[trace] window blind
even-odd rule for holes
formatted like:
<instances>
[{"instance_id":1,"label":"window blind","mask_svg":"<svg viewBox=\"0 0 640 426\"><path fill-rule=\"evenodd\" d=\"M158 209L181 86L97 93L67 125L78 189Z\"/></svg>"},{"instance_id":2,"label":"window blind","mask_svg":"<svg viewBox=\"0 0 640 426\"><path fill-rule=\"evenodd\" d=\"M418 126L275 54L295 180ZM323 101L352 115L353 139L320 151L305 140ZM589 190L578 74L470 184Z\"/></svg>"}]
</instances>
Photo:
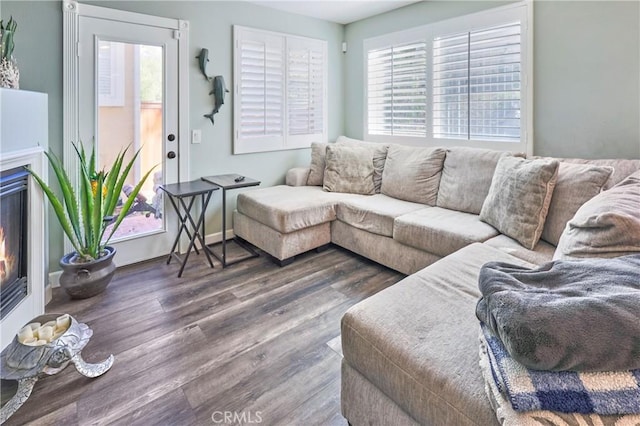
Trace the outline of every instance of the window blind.
<instances>
[{"instance_id":1,"label":"window blind","mask_svg":"<svg viewBox=\"0 0 640 426\"><path fill-rule=\"evenodd\" d=\"M315 135L324 133L324 70L325 64L323 47L322 43L314 43L292 40L287 42L287 64L288 68L287 83L287 101L288 135Z\"/></svg>"},{"instance_id":2,"label":"window blind","mask_svg":"<svg viewBox=\"0 0 640 426\"><path fill-rule=\"evenodd\" d=\"M484 29L434 38L433 46L433 133L435 138L445 138L479 140L520 141L521 45L521 24L517 22Z\"/></svg>"},{"instance_id":3,"label":"window blind","mask_svg":"<svg viewBox=\"0 0 640 426\"><path fill-rule=\"evenodd\" d=\"M274 38L270 39L257 40L247 37L239 40L239 92L240 114L238 134L240 138L253 138L263 136L281 136L283 132L283 126L284 56L283 51L284 43Z\"/></svg>"},{"instance_id":4,"label":"window blind","mask_svg":"<svg viewBox=\"0 0 640 426\"><path fill-rule=\"evenodd\" d=\"M367 87L368 111L368 133L373 135L418 136L422 137L426 136L426 42L412 42L368 51L367 73L368 77Z\"/></svg>"}]
</instances>

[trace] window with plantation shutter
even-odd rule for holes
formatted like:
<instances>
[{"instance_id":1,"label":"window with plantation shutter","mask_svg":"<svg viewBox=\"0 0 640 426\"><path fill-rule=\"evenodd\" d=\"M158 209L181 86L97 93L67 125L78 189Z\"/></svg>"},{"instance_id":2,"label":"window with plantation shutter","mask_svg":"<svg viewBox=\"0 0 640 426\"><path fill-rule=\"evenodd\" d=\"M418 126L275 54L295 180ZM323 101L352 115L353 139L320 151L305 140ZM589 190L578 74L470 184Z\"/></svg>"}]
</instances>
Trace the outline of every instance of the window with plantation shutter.
<instances>
[{"instance_id":1,"label":"window with plantation shutter","mask_svg":"<svg viewBox=\"0 0 640 426\"><path fill-rule=\"evenodd\" d=\"M435 138L446 138L478 140L518 141L520 137L521 66L520 49L521 23L517 22L468 32L434 38L433 47L433 133Z\"/></svg>"},{"instance_id":2,"label":"window with plantation shutter","mask_svg":"<svg viewBox=\"0 0 640 426\"><path fill-rule=\"evenodd\" d=\"M369 133L379 135L410 136L426 136L426 44L423 40L369 51L367 60L368 78L367 84L368 124Z\"/></svg>"},{"instance_id":3,"label":"window with plantation shutter","mask_svg":"<svg viewBox=\"0 0 640 426\"><path fill-rule=\"evenodd\" d=\"M435 146L465 146L532 153L532 86L526 82L532 81L533 57L531 43L533 39L532 29L528 22L532 12L532 2L520 2L365 40L364 45L365 91L364 138L372 141Z\"/></svg>"},{"instance_id":4,"label":"window with plantation shutter","mask_svg":"<svg viewBox=\"0 0 640 426\"><path fill-rule=\"evenodd\" d=\"M234 59L234 92L236 96L234 104L234 154L308 147L314 141L322 142L326 140L326 42L318 40L235 26L234 31L235 44Z\"/></svg>"}]
</instances>

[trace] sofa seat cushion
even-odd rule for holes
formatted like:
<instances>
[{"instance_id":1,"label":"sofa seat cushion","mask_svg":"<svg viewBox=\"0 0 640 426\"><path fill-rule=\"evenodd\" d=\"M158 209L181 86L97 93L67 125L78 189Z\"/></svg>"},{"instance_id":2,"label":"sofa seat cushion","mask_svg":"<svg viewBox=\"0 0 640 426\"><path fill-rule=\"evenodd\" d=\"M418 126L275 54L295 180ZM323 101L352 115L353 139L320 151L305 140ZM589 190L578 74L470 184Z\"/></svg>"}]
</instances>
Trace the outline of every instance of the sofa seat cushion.
<instances>
[{"instance_id":1,"label":"sofa seat cushion","mask_svg":"<svg viewBox=\"0 0 640 426\"><path fill-rule=\"evenodd\" d=\"M331 221L336 219L336 205L338 201L353 198L363 197L362 195L341 193L332 193L323 191L321 187L308 186L293 187L283 185L257 189L244 192L237 196L237 210L247 216L282 233L288 233Z\"/></svg>"},{"instance_id":2,"label":"sofa seat cushion","mask_svg":"<svg viewBox=\"0 0 640 426\"><path fill-rule=\"evenodd\" d=\"M480 220L478 215L436 207L431 207L415 211L399 217L395 220L393 238L399 242L441 256L445 256L475 242L482 242L499 234L496 229Z\"/></svg>"},{"instance_id":3,"label":"sofa seat cushion","mask_svg":"<svg viewBox=\"0 0 640 426\"><path fill-rule=\"evenodd\" d=\"M393 233L394 220L398 217L410 212L422 209L426 206L422 204L404 201L381 194L377 194L370 197L365 197L346 200L341 201L337 207L336 214L338 219L352 226L366 231L385 236L392 237Z\"/></svg>"},{"instance_id":4,"label":"sofa seat cushion","mask_svg":"<svg viewBox=\"0 0 640 426\"><path fill-rule=\"evenodd\" d=\"M480 295L477 284L480 267L488 261L500 261L526 266L532 265L484 244L473 244L433 264L350 308L342 319L342 347L345 361L408 413L420 424L445 425L490 425L498 423L484 392L484 384L479 366L478 345L478 321L475 315L475 307Z\"/></svg>"},{"instance_id":5,"label":"sofa seat cushion","mask_svg":"<svg viewBox=\"0 0 640 426\"><path fill-rule=\"evenodd\" d=\"M552 261L556 248L556 247L542 240L537 243L533 250L529 250L523 246L517 241L505 235L501 234L486 241L484 244L491 246L511 255L536 265L540 265L544 263Z\"/></svg>"}]
</instances>

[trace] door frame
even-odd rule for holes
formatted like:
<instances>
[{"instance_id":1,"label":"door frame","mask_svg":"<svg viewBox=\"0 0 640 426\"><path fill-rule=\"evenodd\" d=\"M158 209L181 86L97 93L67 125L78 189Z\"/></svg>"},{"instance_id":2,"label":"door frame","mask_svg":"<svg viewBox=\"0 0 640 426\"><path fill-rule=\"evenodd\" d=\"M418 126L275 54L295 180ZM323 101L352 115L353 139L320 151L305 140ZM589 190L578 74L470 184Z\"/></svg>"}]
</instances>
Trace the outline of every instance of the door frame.
<instances>
[{"instance_id":1,"label":"door frame","mask_svg":"<svg viewBox=\"0 0 640 426\"><path fill-rule=\"evenodd\" d=\"M78 182L78 160L71 142L79 142L79 72L80 68L79 53L79 24L80 16L111 20L163 28L173 30L174 39L178 39L178 181L188 181L190 176L189 145L189 56L188 52L189 44L189 22L184 20L161 17L79 3L74 0L64 0L62 4L63 14L63 151L63 161L66 171L76 171L69 174L69 178L75 187ZM73 248L69 240L64 238L64 253L72 252Z\"/></svg>"}]
</instances>

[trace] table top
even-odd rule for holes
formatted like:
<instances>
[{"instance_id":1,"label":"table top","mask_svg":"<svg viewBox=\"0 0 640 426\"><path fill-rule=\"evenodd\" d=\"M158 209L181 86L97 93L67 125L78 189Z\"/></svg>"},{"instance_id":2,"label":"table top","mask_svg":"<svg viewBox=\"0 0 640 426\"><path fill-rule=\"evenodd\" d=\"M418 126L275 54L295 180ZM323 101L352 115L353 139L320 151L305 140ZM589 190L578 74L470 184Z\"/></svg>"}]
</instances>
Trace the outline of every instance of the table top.
<instances>
[{"instance_id":1,"label":"table top","mask_svg":"<svg viewBox=\"0 0 640 426\"><path fill-rule=\"evenodd\" d=\"M162 185L159 187L171 196L176 197L184 197L197 195L214 191L220 189L218 186L209 182L199 179L193 181Z\"/></svg>"},{"instance_id":2,"label":"table top","mask_svg":"<svg viewBox=\"0 0 640 426\"><path fill-rule=\"evenodd\" d=\"M226 174L222 175L218 175L202 177L202 180L216 185L226 190L231 189L241 188L260 185L261 182L259 181L245 176L245 179L239 182L235 182L235 179L242 175L236 174Z\"/></svg>"}]
</instances>

